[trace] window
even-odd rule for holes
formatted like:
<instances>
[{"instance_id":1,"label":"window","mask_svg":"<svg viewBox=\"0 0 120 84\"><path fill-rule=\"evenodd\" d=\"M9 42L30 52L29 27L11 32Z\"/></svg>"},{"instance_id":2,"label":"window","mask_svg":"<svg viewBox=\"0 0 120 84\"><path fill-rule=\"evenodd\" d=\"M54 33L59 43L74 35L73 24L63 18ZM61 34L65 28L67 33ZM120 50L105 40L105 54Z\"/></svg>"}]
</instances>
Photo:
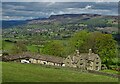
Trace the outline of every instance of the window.
<instances>
[{"instance_id":1,"label":"window","mask_svg":"<svg viewBox=\"0 0 120 84\"><path fill-rule=\"evenodd\" d=\"M46 64L46 62L42 62L45 64Z\"/></svg>"},{"instance_id":2,"label":"window","mask_svg":"<svg viewBox=\"0 0 120 84\"><path fill-rule=\"evenodd\" d=\"M69 64L69 62L66 63Z\"/></svg>"},{"instance_id":3,"label":"window","mask_svg":"<svg viewBox=\"0 0 120 84\"><path fill-rule=\"evenodd\" d=\"M25 59L28 61L29 61L29 59Z\"/></svg>"},{"instance_id":4,"label":"window","mask_svg":"<svg viewBox=\"0 0 120 84\"><path fill-rule=\"evenodd\" d=\"M91 67L90 65L91 71L93 69L92 65Z\"/></svg>"},{"instance_id":5,"label":"window","mask_svg":"<svg viewBox=\"0 0 120 84\"><path fill-rule=\"evenodd\" d=\"M96 64L99 64L99 62L96 62Z\"/></svg>"},{"instance_id":6,"label":"window","mask_svg":"<svg viewBox=\"0 0 120 84\"><path fill-rule=\"evenodd\" d=\"M83 63L80 63L80 65L83 65Z\"/></svg>"},{"instance_id":7,"label":"window","mask_svg":"<svg viewBox=\"0 0 120 84\"><path fill-rule=\"evenodd\" d=\"M96 66L96 70L99 70L99 68L100 67Z\"/></svg>"}]
</instances>

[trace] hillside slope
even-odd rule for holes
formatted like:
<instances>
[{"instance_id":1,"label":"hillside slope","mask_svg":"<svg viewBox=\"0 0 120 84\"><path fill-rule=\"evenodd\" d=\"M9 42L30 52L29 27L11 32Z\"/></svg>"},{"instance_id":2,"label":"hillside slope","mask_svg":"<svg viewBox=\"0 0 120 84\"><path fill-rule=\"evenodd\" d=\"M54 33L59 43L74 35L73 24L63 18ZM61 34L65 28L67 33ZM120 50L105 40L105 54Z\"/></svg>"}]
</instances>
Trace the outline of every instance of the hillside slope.
<instances>
[{"instance_id":1,"label":"hillside slope","mask_svg":"<svg viewBox=\"0 0 120 84\"><path fill-rule=\"evenodd\" d=\"M51 68L43 66L31 64L27 64L13 63L7 63L3 62L2 65L3 63L3 82L115 82L119 81L115 78L104 76L91 74L89 73L80 72L72 70L70 70L66 68L59 68L61 69L55 68Z\"/></svg>"}]
</instances>

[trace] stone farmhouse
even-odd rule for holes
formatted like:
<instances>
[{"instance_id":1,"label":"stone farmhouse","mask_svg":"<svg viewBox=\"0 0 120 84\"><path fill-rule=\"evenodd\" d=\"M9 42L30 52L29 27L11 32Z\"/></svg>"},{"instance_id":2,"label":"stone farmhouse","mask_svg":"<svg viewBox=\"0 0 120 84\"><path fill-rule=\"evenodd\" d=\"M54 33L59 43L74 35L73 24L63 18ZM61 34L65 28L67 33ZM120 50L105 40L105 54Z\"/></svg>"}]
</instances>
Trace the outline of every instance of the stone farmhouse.
<instances>
[{"instance_id":1,"label":"stone farmhouse","mask_svg":"<svg viewBox=\"0 0 120 84\"><path fill-rule=\"evenodd\" d=\"M96 54L92 53L92 51L93 50L89 49L89 53L79 53L79 52L77 49L76 52L74 55L70 55L64 60L65 66L72 67L80 68L82 70L97 70L95 71L101 70L101 61L100 57Z\"/></svg>"}]
</instances>

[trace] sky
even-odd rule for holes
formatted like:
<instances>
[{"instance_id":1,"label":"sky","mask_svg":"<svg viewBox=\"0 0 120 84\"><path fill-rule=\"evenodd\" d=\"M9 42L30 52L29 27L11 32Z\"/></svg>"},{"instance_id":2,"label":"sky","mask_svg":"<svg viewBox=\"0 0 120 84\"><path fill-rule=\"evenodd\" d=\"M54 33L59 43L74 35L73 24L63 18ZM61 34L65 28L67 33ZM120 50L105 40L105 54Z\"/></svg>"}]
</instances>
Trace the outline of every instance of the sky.
<instances>
[{"instance_id":1,"label":"sky","mask_svg":"<svg viewBox=\"0 0 120 84\"><path fill-rule=\"evenodd\" d=\"M119 0L0 0L3 2L119 2Z\"/></svg>"},{"instance_id":2,"label":"sky","mask_svg":"<svg viewBox=\"0 0 120 84\"><path fill-rule=\"evenodd\" d=\"M85 13L94 14L111 15L118 15L118 5L117 0L114 0L115 1L117 2L111 2L113 0L107 0L108 1L110 2L105 2L106 0L102 0L98 0L94 2L56 2L56 0L44 0L44 2L41 0L43 2L35 2L36 0L33 2L10 2L10 0L4 0L4 3L2 0L2 10L0 9L1 14L2 12L2 20L22 20L38 18L46 18L50 17L50 15L67 14L80 14ZM29 1L33 1L34 0L27 0ZM66 0L69 1L71 0ZM15 0L11 0L13 1ZM21 0L23 1L25 0ZM51 2L48 2L49 1Z\"/></svg>"}]
</instances>

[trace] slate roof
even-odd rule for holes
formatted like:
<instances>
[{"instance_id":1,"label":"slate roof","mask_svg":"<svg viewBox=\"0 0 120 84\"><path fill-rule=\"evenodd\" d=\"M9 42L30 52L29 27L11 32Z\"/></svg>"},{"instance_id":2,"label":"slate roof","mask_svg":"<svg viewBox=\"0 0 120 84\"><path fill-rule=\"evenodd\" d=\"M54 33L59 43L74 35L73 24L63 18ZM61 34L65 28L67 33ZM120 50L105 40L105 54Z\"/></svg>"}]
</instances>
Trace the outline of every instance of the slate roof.
<instances>
[{"instance_id":1,"label":"slate roof","mask_svg":"<svg viewBox=\"0 0 120 84\"><path fill-rule=\"evenodd\" d=\"M61 57L49 56L37 54L31 53L26 52L28 53L25 53L16 55L2 56L3 61L11 61L24 58L30 58L37 59L41 60L46 61L57 63L63 63L63 60L65 60Z\"/></svg>"},{"instance_id":2,"label":"slate roof","mask_svg":"<svg viewBox=\"0 0 120 84\"><path fill-rule=\"evenodd\" d=\"M40 54L37 55L33 57L32 58L45 61L57 63L63 63L63 60L65 60L61 57L50 56L48 55L49 56L43 55L38 55Z\"/></svg>"},{"instance_id":3,"label":"slate roof","mask_svg":"<svg viewBox=\"0 0 120 84\"><path fill-rule=\"evenodd\" d=\"M2 55L2 60L5 61L10 61L18 59L26 58L30 58L32 54L27 52L28 53L24 53L15 55L3 56Z\"/></svg>"}]
</instances>

